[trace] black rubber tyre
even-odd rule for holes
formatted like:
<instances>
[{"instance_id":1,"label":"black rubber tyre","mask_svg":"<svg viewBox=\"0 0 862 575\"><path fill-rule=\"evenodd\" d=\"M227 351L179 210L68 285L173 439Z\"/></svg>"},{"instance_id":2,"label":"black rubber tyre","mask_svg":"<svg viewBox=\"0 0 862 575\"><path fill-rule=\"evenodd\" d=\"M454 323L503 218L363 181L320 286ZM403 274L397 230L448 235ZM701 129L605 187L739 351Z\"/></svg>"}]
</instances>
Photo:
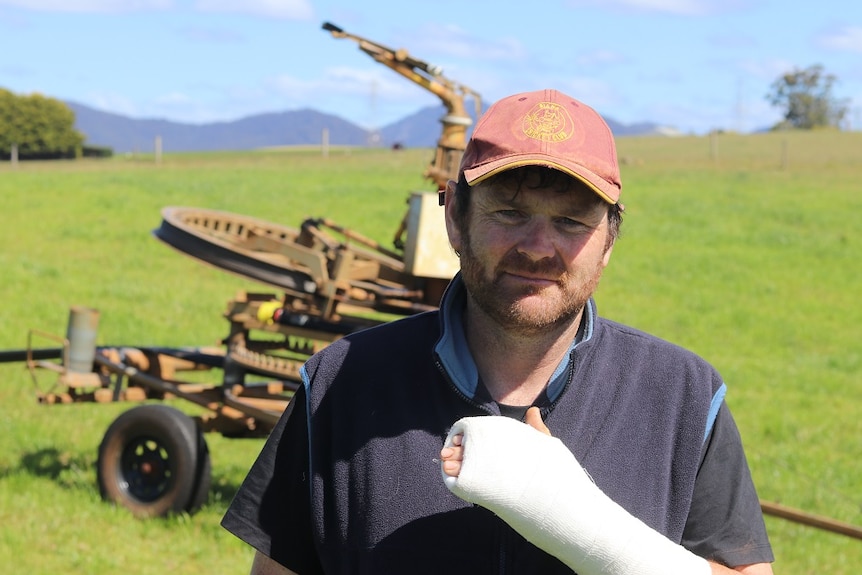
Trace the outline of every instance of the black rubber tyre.
<instances>
[{"instance_id":1,"label":"black rubber tyre","mask_svg":"<svg viewBox=\"0 0 862 575\"><path fill-rule=\"evenodd\" d=\"M198 467L196 475L196 484L191 498L185 510L190 513L196 512L207 502L211 485L211 460L206 442L203 433L198 432L199 443L198 456Z\"/></svg>"},{"instance_id":2,"label":"black rubber tyre","mask_svg":"<svg viewBox=\"0 0 862 575\"><path fill-rule=\"evenodd\" d=\"M165 405L143 405L127 411L118 417L108 428L99 447L97 463L97 477L100 493L103 499L123 506L139 517L163 516L197 509L206 499L209 488L211 469L208 450L202 434L194 420L179 410Z\"/></svg>"}]
</instances>

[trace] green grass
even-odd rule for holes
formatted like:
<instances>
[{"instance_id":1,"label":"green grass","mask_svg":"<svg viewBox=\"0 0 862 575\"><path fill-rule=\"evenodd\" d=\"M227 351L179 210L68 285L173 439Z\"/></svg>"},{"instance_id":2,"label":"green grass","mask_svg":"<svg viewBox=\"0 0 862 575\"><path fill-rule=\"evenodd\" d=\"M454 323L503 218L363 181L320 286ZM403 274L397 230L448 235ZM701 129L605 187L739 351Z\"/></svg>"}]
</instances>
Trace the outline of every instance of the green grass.
<instances>
[{"instance_id":1,"label":"green grass","mask_svg":"<svg viewBox=\"0 0 862 575\"><path fill-rule=\"evenodd\" d=\"M761 498L856 524L862 524L862 442L862 353L858 344L862 339L862 278L859 268L862 199L858 184L862 160L862 134L812 133L719 138L717 162L706 139L621 141L621 156L637 158L624 170L624 196L628 209L624 231L598 295L600 311L693 349L712 361L728 381L730 403L741 429ZM775 568L780 573L853 573L849 567L862 565L862 542L767 518L779 561Z\"/></svg>"},{"instance_id":2,"label":"green grass","mask_svg":"<svg viewBox=\"0 0 862 575\"><path fill-rule=\"evenodd\" d=\"M708 138L624 138L620 140L626 213L623 233L597 295L601 313L693 349L711 361L723 374L762 498L862 525L862 366L859 344L862 339L862 276L859 272L862 222L862 133L815 132ZM147 156L94 161L0 165L0 349L23 349L29 328L63 334L71 305L87 305L100 309L99 345L211 345L227 334L224 305L239 290L274 291L198 263L152 238L164 206L191 206L235 212L295 227L307 216L324 216L388 245L406 207L407 192L431 187L420 178L432 151L336 150L327 159L312 150L169 155L158 166ZM8 573L196 573L247 572L252 551L219 528L218 521L263 442L207 436L213 462L213 489L207 504L197 515L142 521L99 500L94 467L97 447L106 428L128 405L37 406L29 374L21 364L0 364L0 563ZM782 574L853 573L862 562L862 542L774 518L766 518Z\"/></svg>"}]
</instances>

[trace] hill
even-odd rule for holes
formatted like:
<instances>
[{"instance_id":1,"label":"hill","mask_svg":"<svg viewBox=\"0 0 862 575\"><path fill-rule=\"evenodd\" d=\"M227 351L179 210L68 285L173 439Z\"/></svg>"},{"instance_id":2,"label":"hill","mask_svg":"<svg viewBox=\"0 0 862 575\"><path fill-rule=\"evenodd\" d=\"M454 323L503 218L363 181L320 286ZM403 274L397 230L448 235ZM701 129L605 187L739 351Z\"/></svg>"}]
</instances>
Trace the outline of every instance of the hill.
<instances>
[{"instance_id":1,"label":"hill","mask_svg":"<svg viewBox=\"0 0 862 575\"><path fill-rule=\"evenodd\" d=\"M300 110L256 115L234 121L203 124L194 124L155 119L135 119L120 115L97 110L75 102L66 102L76 115L75 127L85 135L88 144L111 147L117 153L153 151L155 137L161 136L163 151L170 152L228 150L244 150L273 146L319 144L324 127L329 129L330 143L341 145L363 145L369 136L366 131L340 118L310 110Z\"/></svg>"},{"instance_id":2,"label":"hill","mask_svg":"<svg viewBox=\"0 0 862 575\"><path fill-rule=\"evenodd\" d=\"M444 106L430 106L380 129L376 134L339 117L308 109L259 114L233 121L202 124L184 123L160 119L138 119L98 110L76 102L66 101L76 118L75 128L85 135L88 145L111 147L115 153L152 152L156 138L161 137L163 152L176 152L230 150L245 150L276 146L321 145L323 130L328 129L329 144L340 146L365 146L372 142L387 147L397 143L407 147L434 147L440 134L440 118L446 114ZM658 134L667 129L651 123L642 123L627 125L605 118L616 136Z\"/></svg>"}]
</instances>

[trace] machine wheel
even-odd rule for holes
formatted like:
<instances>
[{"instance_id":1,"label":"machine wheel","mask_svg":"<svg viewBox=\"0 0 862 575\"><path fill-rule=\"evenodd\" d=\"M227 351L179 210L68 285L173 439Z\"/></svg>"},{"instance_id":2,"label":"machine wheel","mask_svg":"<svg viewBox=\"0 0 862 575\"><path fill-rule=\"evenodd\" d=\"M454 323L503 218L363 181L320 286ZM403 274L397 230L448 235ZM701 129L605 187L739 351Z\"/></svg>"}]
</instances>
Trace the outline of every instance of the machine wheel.
<instances>
[{"instance_id":1,"label":"machine wheel","mask_svg":"<svg viewBox=\"0 0 862 575\"><path fill-rule=\"evenodd\" d=\"M165 516L174 513L193 512L205 502L211 481L211 466L208 450L202 433L193 419L177 409L163 405L144 405L132 409L119 416L108 428L99 447L97 465L97 477L100 493L104 500L122 505L139 517Z\"/></svg>"},{"instance_id":2,"label":"machine wheel","mask_svg":"<svg viewBox=\"0 0 862 575\"><path fill-rule=\"evenodd\" d=\"M162 210L163 219L159 228L152 231L155 237L182 252L193 257L227 271L271 285L305 294L314 294L318 288L305 266L286 255L279 248L295 244L300 231L248 216L212 210L182 207L167 207Z\"/></svg>"},{"instance_id":3,"label":"machine wheel","mask_svg":"<svg viewBox=\"0 0 862 575\"><path fill-rule=\"evenodd\" d=\"M208 498L211 485L211 461L207 444L202 433L198 430L196 425L197 434L199 439L198 455L198 463L196 476L197 478L193 494L186 508L186 512L193 513L201 508L206 502Z\"/></svg>"}]
</instances>

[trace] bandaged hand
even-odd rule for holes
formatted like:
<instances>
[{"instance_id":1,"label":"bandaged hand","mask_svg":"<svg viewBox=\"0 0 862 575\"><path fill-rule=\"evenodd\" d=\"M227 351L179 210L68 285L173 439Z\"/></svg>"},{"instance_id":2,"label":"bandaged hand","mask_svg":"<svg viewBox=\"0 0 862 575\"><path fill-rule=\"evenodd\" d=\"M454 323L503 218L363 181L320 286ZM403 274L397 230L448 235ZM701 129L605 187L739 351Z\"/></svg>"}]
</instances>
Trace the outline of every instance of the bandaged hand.
<instances>
[{"instance_id":1,"label":"bandaged hand","mask_svg":"<svg viewBox=\"0 0 862 575\"><path fill-rule=\"evenodd\" d=\"M454 424L445 442L443 456L447 447L461 447L460 469L453 475L445 471L447 457L441 457L441 473L448 489L463 500L480 505L492 511L533 544L560 560L580 575L705 575L711 572L708 562L671 541L629 513L601 491L562 442L525 424L506 417L485 416L461 419Z\"/></svg>"}]
</instances>

